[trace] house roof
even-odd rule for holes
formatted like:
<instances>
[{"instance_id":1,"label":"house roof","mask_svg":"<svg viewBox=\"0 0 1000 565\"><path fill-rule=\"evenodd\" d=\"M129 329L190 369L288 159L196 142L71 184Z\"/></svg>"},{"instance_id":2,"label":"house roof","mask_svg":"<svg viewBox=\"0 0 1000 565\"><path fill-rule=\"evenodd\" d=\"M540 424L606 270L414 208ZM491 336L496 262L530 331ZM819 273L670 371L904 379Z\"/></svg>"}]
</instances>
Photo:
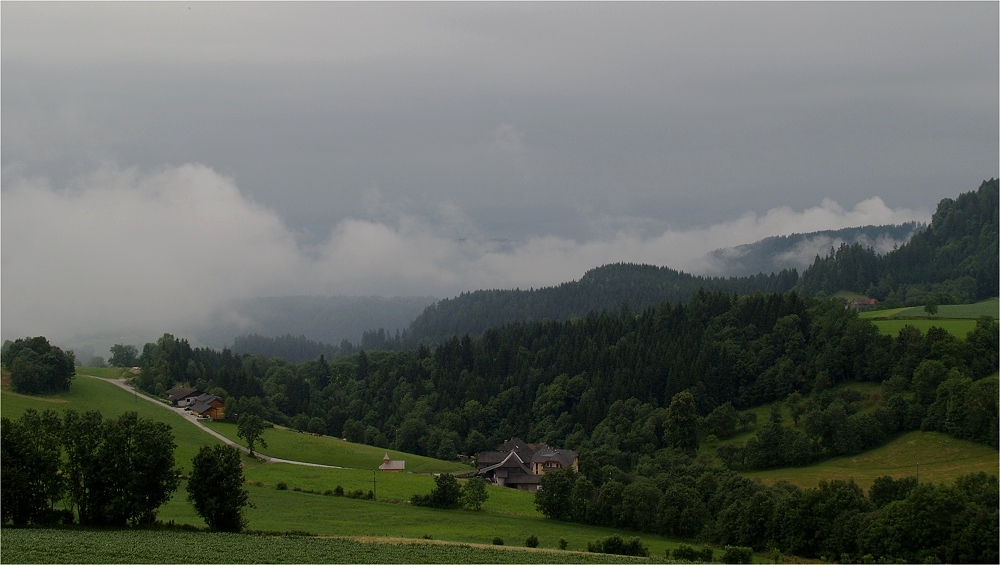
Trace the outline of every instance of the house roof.
<instances>
[{"instance_id":1,"label":"house roof","mask_svg":"<svg viewBox=\"0 0 1000 565\"><path fill-rule=\"evenodd\" d=\"M379 466L379 470L405 470L405 460L391 460L386 452L383 460L383 464Z\"/></svg>"},{"instance_id":2,"label":"house roof","mask_svg":"<svg viewBox=\"0 0 1000 565\"><path fill-rule=\"evenodd\" d=\"M199 413L205 412L213 408L217 408L214 404L220 403L224 402L222 398L214 395L204 394L196 398L194 403L190 409L192 412Z\"/></svg>"},{"instance_id":3,"label":"house roof","mask_svg":"<svg viewBox=\"0 0 1000 565\"><path fill-rule=\"evenodd\" d=\"M578 459L578 454L571 450L562 450L545 447L534 454L531 459L531 463L544 463L550 461L558 461L562 467L568 467L572 465L574 460Z\"/></svg>"},{"instance_id":4,"label":"house roof","mask_svg":"<svg viewBox=\"0 0 1000 565\"><path fill-rule=\"evenodd\" d=\"M478 463L479 467L478 474L484 474L492 470L503 468L510 468L519 469L525 473L531 474L531 471L516 452L511 451L506 453L496 452L483 452L486 453L500 453L504 456L503 460L486 466L480 459Z\"/></svg>"},{"instance_id":5,"label":"house roof","mask_svg":"<svg viewBox=\"0 0 1000 565\"><path fill-rule=\"evenodd\" d=\"M196 388L179 386L171 389L166 392L168 399L175 402L188 397L201 394Z\"/></svg>"}]
</instances>

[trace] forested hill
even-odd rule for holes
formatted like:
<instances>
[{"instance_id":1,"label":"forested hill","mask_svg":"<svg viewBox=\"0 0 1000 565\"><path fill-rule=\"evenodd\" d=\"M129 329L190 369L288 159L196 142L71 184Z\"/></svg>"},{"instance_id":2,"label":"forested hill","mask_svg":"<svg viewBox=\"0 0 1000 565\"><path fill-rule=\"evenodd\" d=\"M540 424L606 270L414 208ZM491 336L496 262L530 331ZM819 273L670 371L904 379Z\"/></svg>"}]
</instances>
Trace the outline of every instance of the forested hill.
<instances>
[{"instance_id":1,"label":"forested hill","mask_svg":"<svg viewBox=\"0 0 1000 565\"><path fill-rule=\"evenodd\" d=\"M454 335L481 334L485 329L519 321L542 320L565 320L592 312L620 308L624 302L636 312L664 301L686 303L698 289L731 294L786 292L792 288L824 297L845 289L868 295L893 305L919 305L931 300L939 304L962 303L998 295L998 180L983 181L979 190L941 201L928 229L915 233L907 243L883 255L868 242L845 243L825 257L817 256L811 267L799 278L796 269L786 269L776 274L726 278L696 276L664 267L629 264L606 265L588 272L580 280L553 287L531 290L483 290L464 294L429 306L410 326L404 344L435 343ZM911 232L918 226L908 225L900 228Z\"/></svg>"},{"instance_id":2,"label":"forested hill","mask_svg":"<svg viewBox=\"0 0 1000 565\"><path fill-rule=\"evenodd\" d=\"M905 245L883 256L860 244L844 245L824 257L817 256L813 264L802 276L799 289L810 294L830 294L842 290L858 292L895 305L917 305L932 301L941 304L969 302L997 295L1000 285L998 257L1000 203L997 178L982 183L978 190L960 195L957 199L943 199L939 204L928 229L914 235Z\"/></svg>"},{"instance_id":3,"label":"forested hill","mask_svg":"<svg viewBox=\"0 0 1000 565\"><path fill-rule=\"evenodd\" d=\"M552 287L528 290L481 290L446 299L427 307L411 324L405 339L408 344L439 342L449 337L469 333L478 335L488 328L521 321L542 320L563 320L584 316L591 312L620 309L624 305L637 312L665 301L676 303L687 302L699 289L730 294L781 293L790 290L798 281L796 270L785 270L775 274L733 278L700 277L665 267L621 263L602 266L589 271L579 280Z\"/></svg>"},{"instance_id":4,"label":"forested hill","mask_svg":"<svg viewBox=\"0 0 1000 565\"><path fill-rule=\"evenodd\" d=\"M831 247L857 243L865 247L871 247L883 254L905 243L916 233L925 229L927 225L914 222L895 225L873 225L769 237L753 243L713 251L707 257L712 264L716 274L736 277L764 273L778 272L783 269L804 271L810 266L817 254L826 254Z\"/></svg>"}]
</instances>

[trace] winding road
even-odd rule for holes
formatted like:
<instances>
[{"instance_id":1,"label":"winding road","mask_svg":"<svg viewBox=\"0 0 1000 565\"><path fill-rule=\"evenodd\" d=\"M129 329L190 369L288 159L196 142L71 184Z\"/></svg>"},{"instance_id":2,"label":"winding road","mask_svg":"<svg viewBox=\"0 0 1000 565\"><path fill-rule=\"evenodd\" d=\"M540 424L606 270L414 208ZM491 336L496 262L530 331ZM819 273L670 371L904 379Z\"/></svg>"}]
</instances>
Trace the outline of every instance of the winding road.
<instances>
[{"instance_id":1,"label":"winding road","mask_svg":"<svg viewBox=\"0 0 1000 565\"><path fill-rule=\"evenodd\" d=\"M81 375L111 383L131 393L167 410L171 410L209 434L229 445L249 454L249 449L237 443L204 425L203 421L182 408L167 405L158 400L138 391L127 383L126 379L113 379L97 377L92 375ZM284 463L296 465L339 469L343 469L343 467L269 457L259 453L253 454L266 463Z\"/></svg>"}]
</instances>

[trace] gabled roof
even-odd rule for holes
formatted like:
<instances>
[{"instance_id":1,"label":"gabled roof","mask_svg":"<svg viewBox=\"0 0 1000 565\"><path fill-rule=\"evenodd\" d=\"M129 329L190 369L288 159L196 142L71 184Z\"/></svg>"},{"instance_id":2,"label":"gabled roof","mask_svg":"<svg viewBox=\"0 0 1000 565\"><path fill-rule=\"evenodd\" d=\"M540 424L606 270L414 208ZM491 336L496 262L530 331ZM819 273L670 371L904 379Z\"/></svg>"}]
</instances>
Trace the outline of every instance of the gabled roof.
<instances>
[{"instance_id":1,"label":"gabled roof","mask_svg":"<svg viewBox=\"0 0 1000 565\"><path fill-rule=\"evenodd\" d=\"M196 398L194 403L190 409L192 412L199 413L205 412L216 407L212 405L214 401L224 402L222 398L214 395L204 394Z\"/></svg>"},{"instance_id":2,"label":"gabled roof","mask_svg":"<svg viewBox=\"0 0 1000 565\"><path fill-rule=\"evenodd\" d=\"M166 392L168 399L174 402L192 396L202 394L196 388L179 386L171 389Z\"/></svg>"},{"instance_id":3,"label":"gabled roof","mask_svg":"<svg viewBox=\"0 0 1000 565\"><path fill-rule=\"evenodd\" d=\"M382 471L391 470L405 470L405 460L391 460L386 452L383 460L383 464L379 466L379 470L384 470Z\"/></svg>"},{"instance_id":4,"label":"gabled roof","mask_svg":"<svg viewBox=\"0 0 1000 565\"><path fill-rule=\"evenodd\" d=\"M573 461L578 458L578 454L571 450L562 450L545 447L534 454L531 459L531 463L544 463L552 460L559 462L562 467L568 467L572 465Z\"/></svg>"},{"instance_id":5,"label":"gabled roof","mask_svg":"<svg viewBox=\"0 0 1000 565\"><path fill-rule=\"evenodd\" d=\"M517 468L530 475L531 471L515 451L510 452L506 453L504 459L497 463L490 465L484 467L482 462L479 463L480 467L478 474L483 474L496 469L504 467L510 467Z\"/></svg>"}]
</instances>

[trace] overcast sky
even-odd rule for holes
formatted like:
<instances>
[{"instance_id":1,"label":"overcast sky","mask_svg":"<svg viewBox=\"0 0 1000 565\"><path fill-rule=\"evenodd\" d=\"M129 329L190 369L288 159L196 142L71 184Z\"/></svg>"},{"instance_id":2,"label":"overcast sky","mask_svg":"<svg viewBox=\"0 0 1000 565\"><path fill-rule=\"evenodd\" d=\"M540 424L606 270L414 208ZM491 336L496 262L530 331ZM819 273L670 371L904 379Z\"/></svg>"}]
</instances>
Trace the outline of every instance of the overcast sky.
<instances>
[{"instance_id":1,"label":"overcast sky","mask_svg":"<svg viewBox=\"0 0 1000 565\"><path fill-rule=\"evenodd\" d=\"M867 224L927 221L938 200L971 190L998 173L999 3L29 3L0 4L2 145L2 337L44 334L62 339L89 332L175 331L234 298L288 294L427 295L445 297L476 288L537 287L577 279L589 268L617 261L645 262L705 273L704 253L770 236Z\"/></svg>"}]
</instances>

